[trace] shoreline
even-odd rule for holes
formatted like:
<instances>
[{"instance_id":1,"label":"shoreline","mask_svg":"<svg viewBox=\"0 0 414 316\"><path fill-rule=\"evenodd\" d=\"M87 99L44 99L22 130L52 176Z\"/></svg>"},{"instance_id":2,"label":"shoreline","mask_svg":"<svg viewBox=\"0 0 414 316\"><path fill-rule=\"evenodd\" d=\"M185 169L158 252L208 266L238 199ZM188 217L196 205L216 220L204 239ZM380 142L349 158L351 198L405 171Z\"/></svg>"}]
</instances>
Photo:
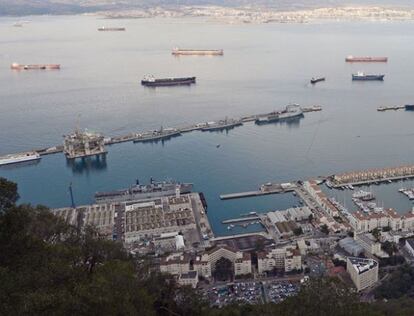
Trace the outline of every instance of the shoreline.
<instances>
[{"instance_id":1,"label":"shoreline","mask_svg":"<svg viewBox=\"0 0 414 316\"><path fill-rule=\"evenodd\" d=\"M210 6L182 6L178 8L158 7L147 9L138 9L118 11L104 11L85 14L89 16L99 16L105 19L139 19L162 18L206 18L214 22L219 22L231 24L255 24L278 23L311 23L321 21L331 21L335 22L354 21L379 22L406 21L414 21L414 8L410 9L409 8L385 6L354 6L328 7L300 10L281 11L269 8L236 7L232 8L228 7Z\"/></svg>"}]
</instances>

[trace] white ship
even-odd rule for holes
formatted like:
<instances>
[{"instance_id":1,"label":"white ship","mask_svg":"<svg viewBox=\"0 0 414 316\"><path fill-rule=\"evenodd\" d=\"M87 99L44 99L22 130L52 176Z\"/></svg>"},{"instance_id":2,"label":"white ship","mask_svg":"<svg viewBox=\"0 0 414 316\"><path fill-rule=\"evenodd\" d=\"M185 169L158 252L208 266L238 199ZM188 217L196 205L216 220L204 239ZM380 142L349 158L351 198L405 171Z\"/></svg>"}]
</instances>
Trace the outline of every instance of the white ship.
<instances>
[{"instance_id":1,"label":"white ship","mask_svg":"<svg viewBox=\"0 0 414 316\"><path fill-rule=\"evenodd\" d=\"M27 152L18 154L13 154L2 156L0 158L0 166L3 165L13 164L18 163L30 161L40 160L41 159L40 155L36 152Z\"/></svg>"}]
</instances>

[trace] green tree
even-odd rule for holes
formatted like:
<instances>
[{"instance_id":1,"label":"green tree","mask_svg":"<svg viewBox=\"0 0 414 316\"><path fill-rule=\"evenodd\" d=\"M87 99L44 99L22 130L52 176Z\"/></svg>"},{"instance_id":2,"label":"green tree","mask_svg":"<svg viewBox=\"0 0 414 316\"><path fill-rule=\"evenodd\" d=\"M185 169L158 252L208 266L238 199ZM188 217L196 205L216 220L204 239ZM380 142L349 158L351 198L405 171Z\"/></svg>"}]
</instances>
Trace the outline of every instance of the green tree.
<instances>
[{"instance_id":1,"label":"green tree","mask_svg":"<svg viewBox=\"0 0 414 316\"><path fill-rule=\"evenodd\" d=\"M327 225L325 224L323 224L320 228L321 232L327 235L329 234L329 229Z\"/></svg>"},{"instance_id":2,"label":"green tree","mask_svg":"<svg viewBox=\"0 0 414 316\"><path fill-rule=\"evenodd\" d=\"M377 241L379 241L379 240L381 236L381 231L377 228L376 228L372 230L372 234Z\"/></svg>"},{"instance_id":3,"label":"green tree","mask_svg":"<svg viewBox=\"0 0 414 316\"><path fill-rule=\"evenodd\" d=\"M302 227L298 227L293 230L293 231L296 237L297 236L301 235L303 234L303 230Z\"/></svg>"},{"instance_id":4,"label":"green tree","mask_svg":"<svg viewBox=\"0 0 414 316\"><path fill-rule=\"evenodd\" d=\"M395 243L387 241L385 241L382 245L382 249L391 257L398 251L397 245Z\"/></svg>"},{"instance_id":5,"label":"green tree","mask_svg":"<svg viewBox=\"0 0 414 316\"><path fill-rule=\"evenodd\" d=\"M18 199L19 197L17 186L18 185L4 178L0 177L0 212L14 205Z\"/></svg>"}]
</instances>

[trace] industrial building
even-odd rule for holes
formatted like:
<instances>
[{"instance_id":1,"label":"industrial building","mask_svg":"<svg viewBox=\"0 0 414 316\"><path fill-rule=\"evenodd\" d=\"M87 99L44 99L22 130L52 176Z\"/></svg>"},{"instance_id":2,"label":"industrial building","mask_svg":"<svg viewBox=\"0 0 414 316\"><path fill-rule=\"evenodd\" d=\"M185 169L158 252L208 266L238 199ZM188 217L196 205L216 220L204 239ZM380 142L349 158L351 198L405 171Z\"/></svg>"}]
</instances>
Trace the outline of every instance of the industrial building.
<instances>
[{"instance_id":1,"label":"industrial building","mask_svg":"<svg viewBox=\"0 0 414 316\"><path fill-rule=\"evenodd\" d=\"M80 158L90 156L98 156L104 154L106 154L104 136L99 134L86 131L82 131L77 128L72 134L66 135L64 137L63 151L67 158L72 159Z\"/></svg>"},{"instance_id":2,"label":"industrial building","mask_svg":"<svg viewBox=\"0 0 414 316\"><path fill-rule=\"evenodd\" d=\"M55 209L55 213L69 223L81 228L87 225L94 226L100 234L110 239L122 240L127 245L133 245L137 242L152 245L158 251L175 251L185 249L187 241L190 246L197 241L207 243L206 239L212 236L211 229L198 193L190 193L171 196L161 197L145 200L123 202L105 203ZM198 212L196 221L195 212Z\"/></svg>"}]
</instances>

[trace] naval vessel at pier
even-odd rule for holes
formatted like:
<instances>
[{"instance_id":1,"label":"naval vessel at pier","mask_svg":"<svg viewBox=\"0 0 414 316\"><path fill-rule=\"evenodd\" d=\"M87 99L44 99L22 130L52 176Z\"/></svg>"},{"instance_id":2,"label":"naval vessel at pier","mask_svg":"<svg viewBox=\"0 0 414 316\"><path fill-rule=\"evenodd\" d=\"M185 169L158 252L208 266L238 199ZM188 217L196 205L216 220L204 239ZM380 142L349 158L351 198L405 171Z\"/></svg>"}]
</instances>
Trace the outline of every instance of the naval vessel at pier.
<instances>
[{"instance_id":1,"label":"naval vessel at pier","mask_svg":"<svg viewBox=\"0 0 414 316\"><path fill-rule=\"evenodd\" d=\"M254 122L259 125L263 124L267 124L295 118L298 118L303 116L303 111L299 105L297 104L289 104L291 105L287 105L285 109L281 111L277 111L270 113L266 116L257 118Z\"/></svg>"},{"instance_id":2,"label":"naval vessel at pier","mask_svg":"<svg viewBox=\"0 0 414 316\"><path fill-rule=\"evenodd\" d=\"M170 196L174 195L178 193L182 194L191 193L193 188L193 184L189 183L182 183L171 181L154 182L152 178L151 179L150 184L140 184L138 179L136 182L136 184L127 189L125 189L107 192L97 192L95 195L95 202L100 203L120 202L127 201L148 199L165 196Z\"/></svg>"}]
</instances>

